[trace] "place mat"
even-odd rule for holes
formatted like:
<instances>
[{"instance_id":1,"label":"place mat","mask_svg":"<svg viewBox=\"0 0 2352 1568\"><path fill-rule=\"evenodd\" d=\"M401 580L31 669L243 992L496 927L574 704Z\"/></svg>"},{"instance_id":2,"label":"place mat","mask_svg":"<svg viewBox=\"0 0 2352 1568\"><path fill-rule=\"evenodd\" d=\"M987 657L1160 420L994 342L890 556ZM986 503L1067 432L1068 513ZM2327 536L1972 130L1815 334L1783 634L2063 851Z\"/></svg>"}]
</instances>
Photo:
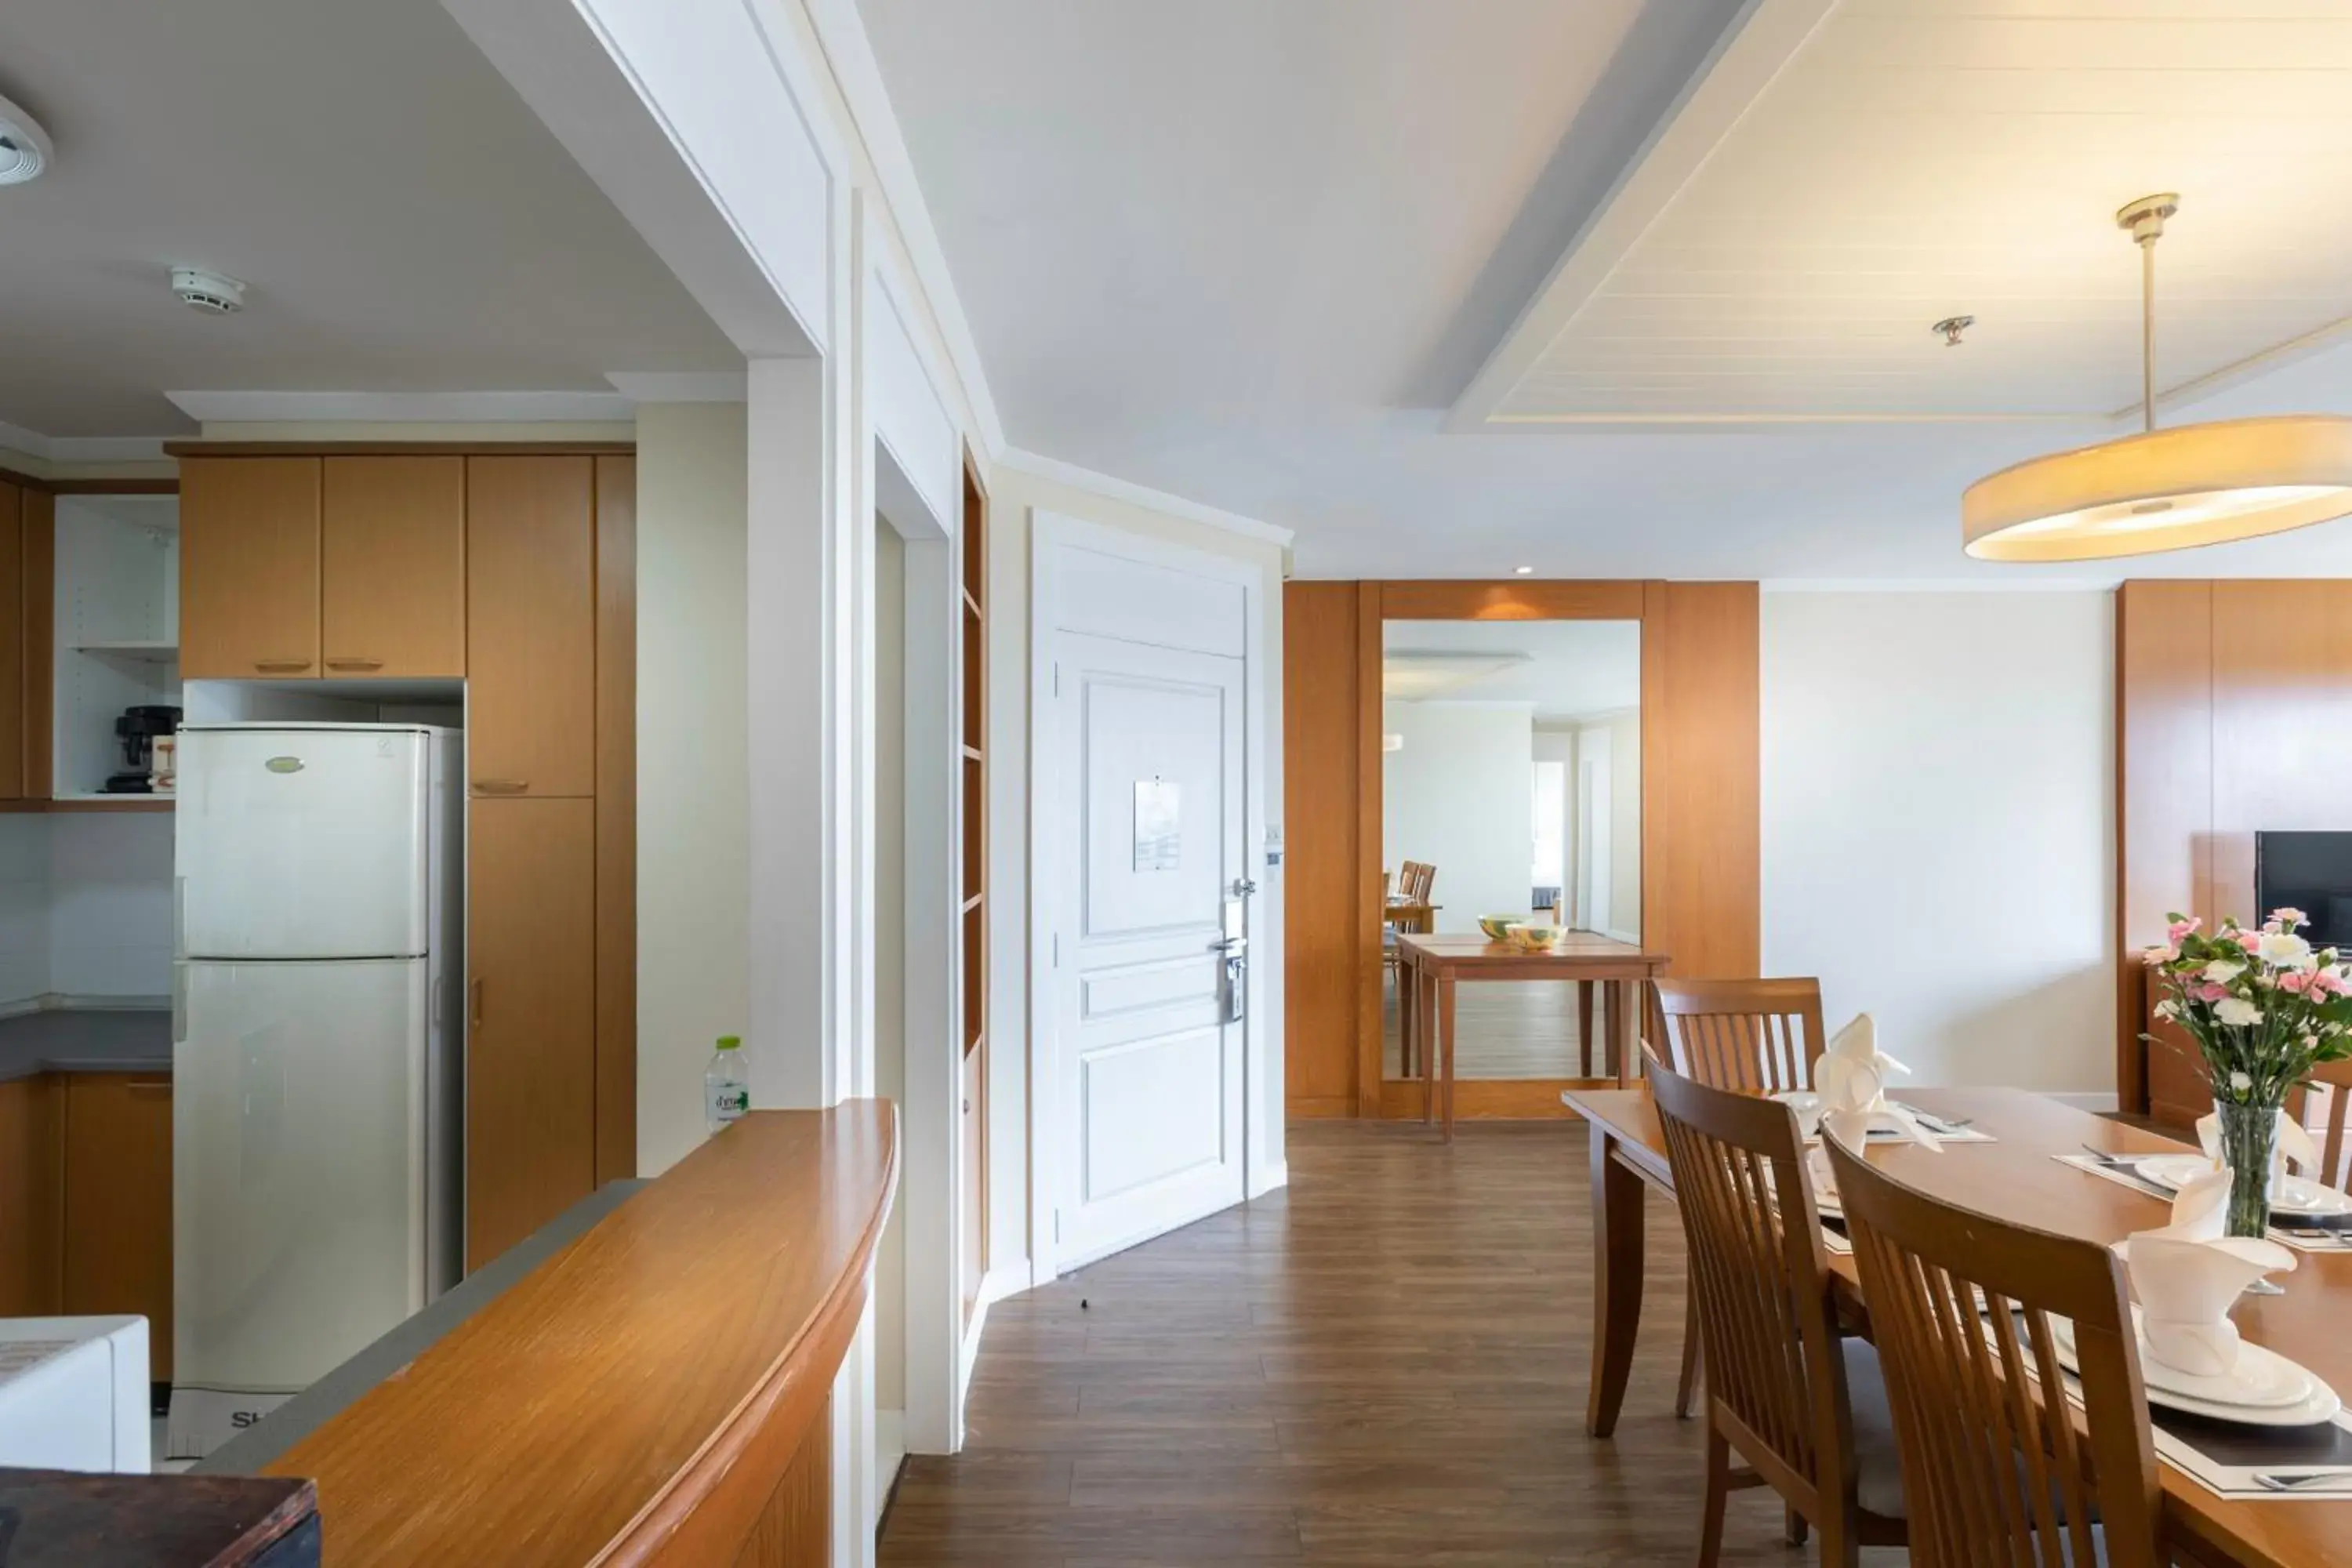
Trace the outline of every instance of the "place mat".
<instances>
[{"instance_id":1,"label":"place mat","mask_svg":"<svg viewBox=\"0 0 2352 1568\"><path fill-rule=\"evenodd\" d=\"M2287 1228L2273 1224L2268 1232L2269 1238L2295 1250L2313 1253L2352 1252L2352 1233L2307 1227ZM2063 1153L2053 1156L2057 1162L2119 1184L2159 1203L2170 1204L2170 1195L2141 1184L2146 1181L2084 1153L2070 1154Z\"/></svg>"},{"instance_id":2,"label":"place mat","mask_svg":"<svg viewBox=\"0 0 2352 1568\"><path fill-rule=\"evenodd\" d=\"M2284 1500L2352 1498L2352 1410L2341 1411L2329 1421L2293 1427L2256 1426L2192 1415L2150 1403L2148 1412L2157 1456L2219 1496L2242 1500ZM2263 1485L2257 1477L2280 1479L2326 1475L2326 1480L2284 1490ZM2073 1373L2059 1369L2067 1395L2077 1407L2084 1404L2079 1380ZM2021 1345L2025 1339L2021 1313L2018 1331Z\"/></svg>"}]
</instances>

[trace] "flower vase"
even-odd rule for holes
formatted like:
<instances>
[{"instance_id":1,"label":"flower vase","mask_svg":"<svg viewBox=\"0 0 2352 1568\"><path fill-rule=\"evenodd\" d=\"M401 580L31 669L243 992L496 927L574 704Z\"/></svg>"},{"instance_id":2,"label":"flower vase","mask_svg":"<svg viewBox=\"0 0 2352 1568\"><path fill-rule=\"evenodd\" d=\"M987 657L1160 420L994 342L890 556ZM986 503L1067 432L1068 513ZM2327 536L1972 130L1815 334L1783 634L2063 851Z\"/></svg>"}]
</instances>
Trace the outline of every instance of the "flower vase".
<instances>
[{"instance_id":1,"label":"flower vase","mask_svg":"<svg viewBox=\"0 0 2352 1568\"><path fill-rule=\"evenodd\" d=\"M2269 1104L2225 1102L2217 1102L2221 1161L2231 1173L2225 1233L2233 1237L2263 1237L2269 1227L2271 1180L2275 1160L2279 1106Z\"/></svg>"}]
</instances>

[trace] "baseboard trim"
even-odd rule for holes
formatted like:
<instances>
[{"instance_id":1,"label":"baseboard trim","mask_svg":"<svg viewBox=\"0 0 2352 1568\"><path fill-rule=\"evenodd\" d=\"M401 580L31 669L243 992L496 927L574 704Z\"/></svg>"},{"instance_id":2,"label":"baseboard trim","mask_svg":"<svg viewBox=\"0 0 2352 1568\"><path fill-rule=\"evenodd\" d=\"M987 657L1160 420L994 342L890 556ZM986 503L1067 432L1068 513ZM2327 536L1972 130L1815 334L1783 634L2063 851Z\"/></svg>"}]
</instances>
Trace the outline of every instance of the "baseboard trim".
<instances>
[{"instance_id":1,"label":"baseboard trim","mask_svg":"<svg viewBox=\"0 0 2352 1568\"><path fill-rule=\"evenodd\" d=\"M887 1497L896 1484L899 1469L907 1455L905 1437L905 1414L903 1410L877 1409L875 1414L876 1472L878 1494Z\"/></svg>"},{"instance_id":2,"label":"baseboard trim","mask_svg":"<svg viewBox=\"0 0 2352 1568\"><path fill-rule=\"evenodd\" d=\"M1260 1180L1247 1189L1246 1197L1253 1200L1286 1186L1288 1182L1288 1169L1286 1161L1271 1165L1265 1170Z\"/></svg>"}]
</instances>

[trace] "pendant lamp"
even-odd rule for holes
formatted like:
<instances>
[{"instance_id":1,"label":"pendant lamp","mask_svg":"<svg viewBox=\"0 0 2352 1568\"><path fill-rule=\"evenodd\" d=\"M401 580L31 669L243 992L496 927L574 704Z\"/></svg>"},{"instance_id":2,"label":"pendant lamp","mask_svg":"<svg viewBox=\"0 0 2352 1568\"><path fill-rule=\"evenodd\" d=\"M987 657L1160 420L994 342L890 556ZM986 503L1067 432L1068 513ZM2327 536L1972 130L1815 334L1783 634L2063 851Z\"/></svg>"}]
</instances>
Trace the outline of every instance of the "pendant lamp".
<instances>
[{"instance_id":1,"label":"pendant lamp","mask_svg":"<svg viewBox=\"0 0 2352 1568\"><path fill-rule=\"evenodd\" d=\"M2156 428L2154 374L2154 247L2179 199L2169 194L2144 197L2122 208L2116 217L2141 248L2143 291L2143 433L2021 462L1969 485L1961 500L1964 547L1971 557L2005 562L2060 562L2153 553L2285 531L2352 513L2352 418L2321 414L2251 418Z\"/></svg>"}]
</instances>

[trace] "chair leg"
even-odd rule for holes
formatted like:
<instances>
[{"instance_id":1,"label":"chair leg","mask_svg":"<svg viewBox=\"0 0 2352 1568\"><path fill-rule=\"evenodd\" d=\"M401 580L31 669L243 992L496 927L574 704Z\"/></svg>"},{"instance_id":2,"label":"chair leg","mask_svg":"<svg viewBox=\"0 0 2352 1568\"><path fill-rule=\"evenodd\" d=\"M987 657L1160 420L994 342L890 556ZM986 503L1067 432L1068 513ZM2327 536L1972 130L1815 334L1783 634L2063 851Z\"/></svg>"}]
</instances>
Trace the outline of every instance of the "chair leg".
<instances>
[{"instance_id":1,"label":"chair leg","mask_svg":"<svg viewBox=\"0 0 2352 1568\"><path fill-rule=\"evenodd\" d=\"M1700 1340L1696 1297L1695 1292L1688 1297L1685 1337L1675 1412L1678 1418L1688 1419L1693 1415L1697 1382Z\"/></svg>"},{"instance_id":2,"label":"chair leg","mask_svg":"<svg viewBox=\"0 0 2352 1568\"><path fill-rule=\"evenodd\" d=\"M1719 1560L1729 1481L1729 1452L1727 1439L1710 1418L1706 1437L1705 1493L1703 1504L1702 1534L1698 1556L1698 1568L1715 1568Z\"/></svg>"},{"instance_id":3,"label":"chair leg","mask_svg":"<svg viewBox=\"0 0 2352 1568\"><path fill-rule=\"evenodd\" d=\"M1784 1505L1784 1530L1786 1542L1791 1546L1801 1547L1807 1542L1809 1526L1805 1517L1791 1505ZM1830 1542L1828 1534L1825 1531L1823 1547L1824 1562L1828 1560Z\"/></svg>"}]
</instances>

